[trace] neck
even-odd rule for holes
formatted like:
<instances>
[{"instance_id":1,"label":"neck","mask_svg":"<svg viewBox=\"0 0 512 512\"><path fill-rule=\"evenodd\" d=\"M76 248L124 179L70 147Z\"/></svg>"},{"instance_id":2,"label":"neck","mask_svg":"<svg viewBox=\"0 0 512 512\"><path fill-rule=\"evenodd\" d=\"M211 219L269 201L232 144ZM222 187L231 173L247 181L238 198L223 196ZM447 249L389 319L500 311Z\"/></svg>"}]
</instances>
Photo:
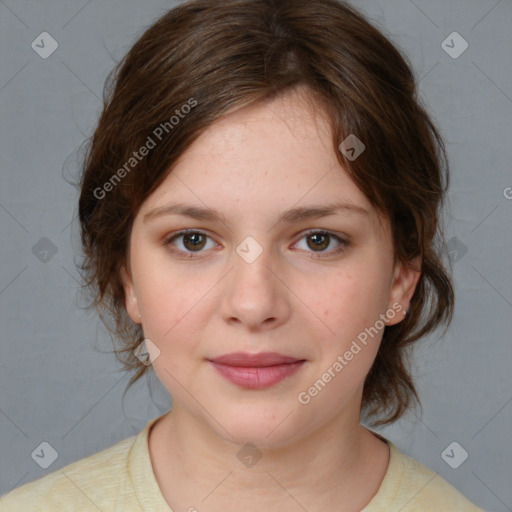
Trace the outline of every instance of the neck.
<instances>
[{"instance_id":1,"label":"neck","mask_svg":"<svg viewBox=\"0 0 512 512\"><path fill-rule=\"evenodd\" d=\"M247 511L278 510L300 510L299 505L311 512L329 509L349 512L363 509L377 492L388 465L388 447L355 420L353 414L334 418L320 429L285 445L258 447L242 446L220 436L207 425L198 422L183 409L176 407L155 424L150 434L150 453L156 477L165 499L174 510L194 510L213 512L229 509L232 503Z\"/></svg>"}]
</instances>

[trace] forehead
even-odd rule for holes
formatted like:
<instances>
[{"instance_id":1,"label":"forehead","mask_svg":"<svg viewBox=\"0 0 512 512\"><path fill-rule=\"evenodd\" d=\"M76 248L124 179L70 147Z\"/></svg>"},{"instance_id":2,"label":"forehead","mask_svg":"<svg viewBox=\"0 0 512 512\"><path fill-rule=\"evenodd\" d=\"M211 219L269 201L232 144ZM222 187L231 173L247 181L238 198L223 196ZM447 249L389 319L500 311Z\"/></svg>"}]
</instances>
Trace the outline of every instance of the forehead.
<instances>
[{"instance_id":1,"label":"forehead","mask_svg":"<svg viewBox=\"0 0 512 512\"><path fill-rule=\"evenodd\" d=\"M319 205L343 202L370 213L373 218L376 213L366 197L357 187L338 161L329 122L323 110L302 91L293 91L279 97L242 108L218 121L203 132L175 163L166 179L141 208L145 215L152 209L174 202L186 203L214 210L228 217L275 217L293 206Z\"/></svg>"},{"instance_id":2,"label":"forehead","mask_svg":"<svg viewBox=\"0 0 512 512\"><path fill-rule=\"evenodd\" d=\"M336 160L332 147L331 132L327 118L320 105L305 88L291 90L272 99L257 102L242 108L221 119L204 131L196 144L192 145L182 157L187 158L186 153L192 153L197 157L201 152L201 147L206 146L210 156L222 159L223 155L235 156L243 159L250 158L260 159L265 156L260 149L270 150L275 157L284 157L289 160L293 160L293 153L298 158L313 154L320 150L324 156L323 160L329 160L333 165Z\"/></svg>"}]
</instances>

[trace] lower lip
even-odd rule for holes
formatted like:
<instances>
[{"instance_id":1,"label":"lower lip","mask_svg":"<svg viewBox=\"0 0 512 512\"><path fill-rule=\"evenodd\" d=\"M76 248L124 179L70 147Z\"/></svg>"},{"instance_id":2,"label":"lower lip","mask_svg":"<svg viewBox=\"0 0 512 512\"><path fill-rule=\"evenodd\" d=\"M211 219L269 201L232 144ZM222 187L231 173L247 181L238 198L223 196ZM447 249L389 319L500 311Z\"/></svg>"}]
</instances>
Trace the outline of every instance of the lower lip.
<instances>
[{"instance_id":1,"label":"lower lip","mask_svg":"<svg viewBox=\"0 0 512 512\"><path fill-rule=\"evenodd\" d=\"M266 367L246 367L230 366L213 362L211 363L219 373L225 378L231 382L241 387L249 389L262 389L274 385L297 372L301 367L305 361L297 361L297 362Z\"/></svg>"}]
</instances>

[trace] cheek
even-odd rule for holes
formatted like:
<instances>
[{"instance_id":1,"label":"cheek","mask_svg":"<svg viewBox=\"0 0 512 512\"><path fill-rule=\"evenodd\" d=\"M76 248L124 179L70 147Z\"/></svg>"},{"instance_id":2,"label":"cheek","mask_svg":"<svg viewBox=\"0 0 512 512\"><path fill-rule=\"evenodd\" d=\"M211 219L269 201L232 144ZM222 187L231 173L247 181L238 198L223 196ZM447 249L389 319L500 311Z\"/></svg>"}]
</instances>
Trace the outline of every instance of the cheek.
<instances>
[{"instance_id":1,"label":"cheek","mask_svg":"<svg viewBox=\"0 0 512 512\"><path fill-rule=\"evenodd\" d=\"M318 392L317 407L323 407L327 404L336 404L340 406L348 400L361 388L377 354L382 336L383 327L380 323L376 326L379 315L385 311L386 304L383 294L379 288L382 284L379 272L371 273L362 271L340 274L328 282L328 293L321 294L318 288L315 292L315 300L318 310L322 312L322 321L329 327L329 331L322 329L322 336L318 330L315 340L314 357L316 361L309 376L308 383L313 387L303 390L308 394L310 389L313 397ZM315 382L322 388L321 393L317 391Z\"/></svg>"},{"instance_id":2,"label":"cheek","mask_svg":"<svg viewBox=\"0 0 512 512\"><path fill-rule=\"evenodd\" d=\"M150 272L144 274L141 286L138 291L139 301L139 307L143 320L144 335L156 344L160 349L162 357L161 361L169 361L176 365L181 358L190 357L201 338L201 334L204 330L211 312L208 308L208 291L214 286L211 282L192 276L186 277L176 272Z\"/></svg>"},{"instance_id":3,"label":"cheek","mask_svg":"<svg viewBox=\"0 0 512 512\"><path fill-rule=\"evenodd\" d=\"M369 266L363 266L348 273L338 273L327 280L323 289L323 294L320 289L316 291L316 302L318 309L322 313L324 321L335 331L353 328L358 329L373 324L380 313L384 311L387 304L386 285L383 272Z\"/></svg>"},{"instance_id":4,"label":"cheek","mask_svg":"<svg viewBox=\"0 0 512 512\"><path fill-rule=\"evenodd\" d=\"M349 382L356 384L367 374L377 354L385 324L380 319L380 315L386 311L387 306L386 283L387 275L382 268L374 263L373 267L367 265L352 269L350 273L340 273L328 282L328 292L321 296L318 289L316 300L323 321L329 328L328 335L316 337L316 355L321 361L324 368L329 369L339 377L333 380L343 387ZM336 393L337 384L332 387L332 392ZM342 360L337 360L340 355Z\"/></svg>"},{"instance_id":5,"label":"cheek","mask_svg":"<svg viewBox=\"0 0 512 512\"><path fill-rule=\"evenodd\" d=\"M171 267L164 251L159 248L155 248L139 234L142 241L138 244L133 244L132 261L132 270L134 281L137 285L138 306L143 319L143 326L147 337L153 336L156 340L162 340L167 332L174 327L192 306L190 302L194 301L194 292L198 284L195 280L185 279L179 269Z\"/></svg>"}]
</instances>

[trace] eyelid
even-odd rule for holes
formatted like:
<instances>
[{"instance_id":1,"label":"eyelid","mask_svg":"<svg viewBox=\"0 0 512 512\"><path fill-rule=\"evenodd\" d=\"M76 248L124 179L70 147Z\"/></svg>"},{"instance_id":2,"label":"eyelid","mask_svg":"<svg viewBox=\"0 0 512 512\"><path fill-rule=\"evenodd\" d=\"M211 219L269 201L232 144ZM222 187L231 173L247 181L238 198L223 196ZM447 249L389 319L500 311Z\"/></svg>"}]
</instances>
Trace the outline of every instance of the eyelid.
<instances>
[{"instance_id":1,"label":"eyelid","mask_svg":"<svg viewBox=\"0 0 512 512\"><path fill-rule=\"evenodd\" d=\"M209 234L209 232L205 230L201 229L194 229L190 228L188 229L183 229L174 233L172 233L164 238L163 243L164 245L168 245L176 239L186 235L202 235L211 240L214 240L213 236Z\"/></svg>"},{"instance_id":2,"label":"eyelid","mask_svg":"<svg viewBox=\"0 0 512 512\"><path fill-rule=\"evenodd\" d=\"M332 238L336 239L339 243L338 247L335 248L328 251L309 251L312 257L316 257L320 258L324 257L326 258L330 256L336 255L344 251L350 244L350 239L348 236L326 229L316 228L312 228L307 230L300 232L300 236L294 244L296 244L305 237L309 235L318 234L326 234Z\"/></svg>"},{"instance_id":3,"label":"eyelid","mask_svg":"<svg viewBox=\"0 0 512 512\"><path fill-rule=\"evenodd\" d=\"M338 238L343 241L347 243L349 242L349 238L348 235L345 235L341 233L328 229L316 228L312 228L301 231L299 234L300 236L299 240L300 239L309 234L319 234L317 233L327 234L336 238Z\"/></svg>"}]
</instances>

